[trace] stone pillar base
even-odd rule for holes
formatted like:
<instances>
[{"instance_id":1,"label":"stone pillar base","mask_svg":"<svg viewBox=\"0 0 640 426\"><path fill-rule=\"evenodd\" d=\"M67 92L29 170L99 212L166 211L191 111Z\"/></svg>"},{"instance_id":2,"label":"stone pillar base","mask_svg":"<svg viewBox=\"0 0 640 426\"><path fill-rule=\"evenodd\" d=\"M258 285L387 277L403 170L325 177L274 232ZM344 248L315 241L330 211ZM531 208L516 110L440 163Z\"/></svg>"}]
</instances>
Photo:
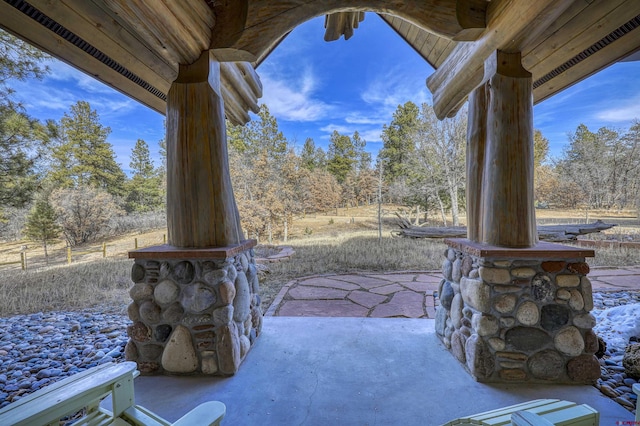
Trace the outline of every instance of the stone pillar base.
<instances>
[{"instance_id":1,"label":"stone pillar base","mask_svg":"<svg viewBox=\"0 0 640 426\"><path fill-rule=\"evenodd\" d=\"M228 247L205 249L181 249L166 245L147 248L130 252L129 257L135 259L131 275L134 284L130 292L133 301L128 308L128 314L133 323L128 329L129 341L126 347L126 359L137 362L141 374L177 374L232 375L237 372L242 361L261 332L262 318L257 271L252 247L256 244L255 240L249 240L237 245Z\"/></svg>"},{"instance_id":2,"label":"stone pillar base","mask_svg":"<svg viewBox=\"0 0 640 426\"><path fill-rule=\"evenodd\" d=\"M593 309L592 288L588 276L589 268L584 259L594 255L594 251L542 242L529 249L509 249L478 244L465 239L451 239L446 241L450 248L446 250L443 266L443 278L439 290L440 305L436 315L436 332L444 344L476 380L483 382L572 383L593 384L600 376L600 365L594 354L598 348L597 337L592 330L596 320L589 312Z\"/></svg>"}]
</instances>

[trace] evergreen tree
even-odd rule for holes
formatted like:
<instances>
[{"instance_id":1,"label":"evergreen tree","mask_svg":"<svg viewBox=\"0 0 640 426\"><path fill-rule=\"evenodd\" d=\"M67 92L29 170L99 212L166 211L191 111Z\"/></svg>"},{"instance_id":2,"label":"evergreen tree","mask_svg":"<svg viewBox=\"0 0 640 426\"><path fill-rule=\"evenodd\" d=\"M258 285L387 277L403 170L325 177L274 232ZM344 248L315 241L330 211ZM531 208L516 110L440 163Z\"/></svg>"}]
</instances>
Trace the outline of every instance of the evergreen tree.
<instances>
[{"instance_id":1,"label":"evergreen tree","mask_svg":"<svg viewBox=\"0 0 640 426\"><path fill-rule=\"evenodd\" d=\"M107 138L111 130L100 123L97 112L91 108L87 101L78 101L71 109L70 113L65 113L60 123L60 144L53 149L53 156L54 162L50 176L53 181L63 188L74 188L87 185L104 190L114 196L123 196L125 192L125 186L126 176L115 160L115 154Z\"/></svg>"},{"instance_id":2,"label":"evergreen tree","mask_svg":"<svg viewBox=\"0 0 640 426\"><path fill-rule=\"evenodd\" d=\"M419 110L417 105L410 101L403 105L399 105L393 115L392 122L388 125L384 125L381 137L383 142L383 147L380 151L379 158L383 165L384 180L389 183L399 178L407 178L409 173L411 157L415 151L414 135L419 126Z\"/></svg>"},{"instance_id":3,"label":"evergreen tree","mask_svg":"<svg viewBox=\"0 0 640 426\"><path fill-rule=\"evenodd\" d=\"M48 258L47 243L52 240L56 239L60 234L62 229L56 222L57 218L57 214L49 202L47 196L42 196L40 199L36 200L35 204L29 212L25 226L24 232L27 238L35 241L42 242L46 261L48 264Z\"/></svg>"},{"instance_id":4,"label":"evergreen tree","mask_svg":"<svg viewBox=\"0 0 640 426\"><path fill-rule=\"evenodd\" d=\"M138 139L135 146L132 151L130 166L133 171L133 176L131 180L127 182L128 193L126 201L128 211L142 212L158 210L163 205L162 182L162 178L156 171L152 161L147 143L143 139Z\"/></svg>"},{"instance_id":5,"label":"evergreen tree","mask_svg":"<svg viewBox=\"0 0 640 426\"><path fill-rule=\"evenodd\" d=\"M334 130L330 137L327 165L327 170L336 177L337 181L341 184L345 182L347 176L354 168L357 163L357 152L352 140L349 136L343 135Z\"/></svg>"}]
</instances>

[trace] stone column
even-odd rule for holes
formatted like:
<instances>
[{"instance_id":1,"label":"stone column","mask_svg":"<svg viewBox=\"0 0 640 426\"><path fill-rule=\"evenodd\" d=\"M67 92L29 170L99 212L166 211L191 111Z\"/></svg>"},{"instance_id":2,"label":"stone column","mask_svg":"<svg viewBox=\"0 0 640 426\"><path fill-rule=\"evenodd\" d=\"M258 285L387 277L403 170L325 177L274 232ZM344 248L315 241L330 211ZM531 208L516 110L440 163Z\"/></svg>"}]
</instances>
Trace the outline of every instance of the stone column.
<instances>
[{"instance_id":1,"label":"stone column","mask_svg":"<svg viewBox=\"0 0 640 426\"><path fill-rule=\"evenodd\" d=\"M465 239L446 240L450 248L446 250L443 268L444 277L439 288L440 305L436 314L436 333L451 352L479 382L594 383L600 376L600 365L594 354L598 348L597 338L592 329L595 325L595 318L589 313L593 309L592 288L587 276L589 269L584 257L593 257L593 251L540 242L534 249L509 249L470 242Z\"/></svg>"},{"instance_id":2,"label":"stone column","mask_svg":"<svg viewBox=\"0 0 640 426\"><path fill-rule=\"evenodd\" d=\"M171 86L167 102L167 212L169 244L130 252L128 257L136 259L132 271L133 286L130 292L133 301L127 309L133 323L128 329L129 341L126 348L126 358L137 362L139 370L144 374L162 373L176 374L230 375L235 373L261 330L262 320L257 272L253 251L256 241L243 239L229 173L223 99L220 80L220 65L208 50L194 64L181 66L178 78Z\"/></svg>"}]
</instances>

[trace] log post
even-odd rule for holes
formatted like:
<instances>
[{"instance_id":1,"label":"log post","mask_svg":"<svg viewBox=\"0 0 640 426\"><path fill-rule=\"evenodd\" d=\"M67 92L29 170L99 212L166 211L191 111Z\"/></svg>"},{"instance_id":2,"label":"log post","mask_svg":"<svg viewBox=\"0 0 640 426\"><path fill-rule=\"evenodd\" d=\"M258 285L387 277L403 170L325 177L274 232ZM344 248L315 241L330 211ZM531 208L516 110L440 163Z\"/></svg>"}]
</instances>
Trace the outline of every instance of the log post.
<instances>
[{"instance_id":1,"label":"log post","mask_svg":"<svg viewBox=\"0 0 640 426\"><path fill-rule=\"evenodd\" d=\"M482 188L484 164L487 118L487 85L483 84L474 90L469 97L467 136L466 168L467 176L466 188L467 200L467 238L474 242L480 242L481 235L482 213Z\"/></svg>"},{"instance_id":2,"label":"log post","mask_svg":"<svg viewBox=\"0 0 640 426\"><path fill-rule=\"evenodd\" d=\"M220 64L210 51L205 51L197 61L190 65L181 65L178 77L169 90L167 102L167 198L168 241L170 245L181 248L223 247L238 244L243 240L238 212L232 188L229 172L224 111L220 80Z\"/></svg>"},{"instance_id":3,"label":"log post","mask_svg":"<svg viewBox=\"0 0 640 426\"><path fill-rule=\"evenodd\" d=\"M482 207L481 242L500 247L523 248L534 246L537 242L533 189L533 102L531 74L522 67L520 53L508 53L497 51L485 61L485 75L490 76L488 94L487 130L482 187Z\"/></svg>"}]
</instances>

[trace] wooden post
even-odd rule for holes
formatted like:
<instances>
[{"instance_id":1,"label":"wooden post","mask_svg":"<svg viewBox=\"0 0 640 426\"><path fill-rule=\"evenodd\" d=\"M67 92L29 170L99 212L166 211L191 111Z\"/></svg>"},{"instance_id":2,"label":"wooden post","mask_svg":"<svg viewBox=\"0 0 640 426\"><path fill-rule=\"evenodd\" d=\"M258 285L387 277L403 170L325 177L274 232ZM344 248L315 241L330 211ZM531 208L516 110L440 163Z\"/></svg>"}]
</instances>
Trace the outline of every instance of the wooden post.
<instances>
[{"instance_id":1,"label":"wooden post","mask_svg":"<svg viewBox=\"0 0 640 426\"><path fill-rule=\"evenodd\" d=\"M485 75L490 76L488 93L487 132L482 189L482 207L481 242L500 247L525 248L534 246L537 242L533 187L533 102L531 74L522 67L520 53L508 53L497 51L485 62Z\"/></svg>"},{"instance_id":2,"label":"wooden post","mask_svg":"<svg viewBox=\"0 0 640 426\"><path fill-rule=\"evenodd\" d=\"M163 234L163 244L166 244L166 234Z\"/></svg>"},{"instance_id":3,"label":"wooden post","mask_svg":"<svg viewBox=\"0 0 640 426\"><path fill-rule=\"evenodd\" d=\"M106 244L104 241L102 245L102 250L103 258L106 258Z\"/></svg>"},{"instance_id":4,"label":"wooden post","mask_svg":"<svg viewBox=\"0 0 640 426\"><path fill-rule=\"evenodd\" d=\"M474 242L479 242L482 234L481 226L482 224L482 188L487 125L487 85L483 84L472 92L469 97L467 136L466 169L467 177L466 187L467 201L467 238Z\"/></svg>"},{"instance_id":5,"label":"wooden post","mask_svg":"<svg viewBox=\"0 0 640 426\"><path fill-rule=\"evenodd\" d=\"M138 241L137 237L135 238L134 239L134 245L135 249L138 249Z\"/></svg>"},{"instance_id":6,"label":"wooden post","mask_svg":"<svg viewBox=\"0 0 640 426\"><path fill-rule=\"evenodd\" d=\"M171 86L167 101L167 205L168 239L170 245L183 248L222 247L241 243L242 239L239 216L231 184L228 162L224 109L220 81L220 64L209 51L205 51L197 61L190 65L180 65L179 77Z\"/></svg>"},{"instance_id":7,"label":"wooden post","mask_svg":"<svg viewBox=\"0 0 640 426\"><path fill-rule=\"evenodd\" d=\"M26 254L25 252L21 252L21 267L23 271L26 270Z\"/></svg>"},{"instance_id":8,"label":"wooden post","mask_svg":"<svg viewBox=\"0 0 640 426\"><path fill-rule=\"evenodd\" d=\"M67 263L71 265L72 259L71 247L67 247Z\"/></svg>"}]
</instances>

